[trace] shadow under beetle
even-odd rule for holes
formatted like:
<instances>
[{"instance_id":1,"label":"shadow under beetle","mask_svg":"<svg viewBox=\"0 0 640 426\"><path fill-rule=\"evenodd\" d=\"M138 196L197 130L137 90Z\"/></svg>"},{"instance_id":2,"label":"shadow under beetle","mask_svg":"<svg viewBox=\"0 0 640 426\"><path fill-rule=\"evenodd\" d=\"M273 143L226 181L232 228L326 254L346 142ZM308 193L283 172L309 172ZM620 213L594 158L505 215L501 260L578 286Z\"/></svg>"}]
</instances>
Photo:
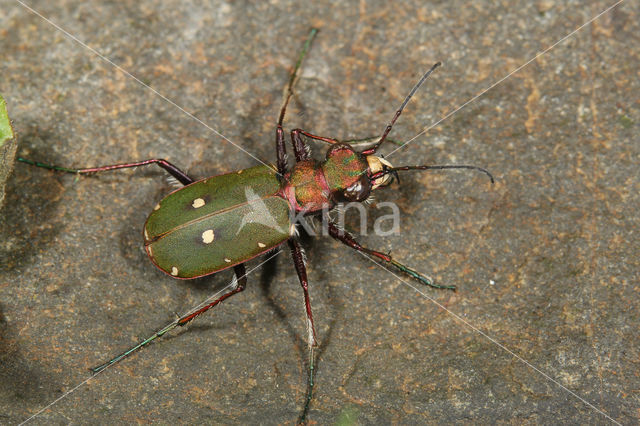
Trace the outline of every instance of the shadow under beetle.
<instances>
[{"instance_id":1,"label":"shadow under beetle","mask_svg":"<svg viewBox=\"0 0 640 426\"><path fill-rule=\"evenodd\" d=\"M178 319L128 350L92 370L97 373L125 358L178 326L183 326L226 299L244 290L247 281L245 262L285 243L289 246L304 296L308 331L309 363L308 389L304 407L299 421L304 422L311 402L314 380L314 348L317 344L309 292L304 254L296 238L295 215L318 215L342 202L364 202L373 190L390 184L399 171L441 169L471 169L483 172L494 182L492 175L485 169L471 165L410 166L394 167L380 156L375 155L411 97L440 63L436 63L411 90L378 140L361 151L356 150L355 145L296 129L291 131L291 142L296 162L290 169L287 164L283 123L287 106L292 96L297 73L317 31L312 29L288 82L287 92L276 127L276 166L262 165L197 181L166 160L160 159L80 169L65 168L18 158L22 162L44 168L76 174L86 174L156 164L184 185L161 200L148 217L143 232L145 249L152 262L161 270L174 278L193 279L233 267L235 274L234 283L227 292L210 303ZM395 260L390 255L361 246L350 234L329 220L327 228L330 236L353 249L373 257L383 266L393 268L428 286L454 290L454 286L436 285L427 277ZM324 161L312 159L305 138L330 144Z\"/></svg>"}]
</instances>

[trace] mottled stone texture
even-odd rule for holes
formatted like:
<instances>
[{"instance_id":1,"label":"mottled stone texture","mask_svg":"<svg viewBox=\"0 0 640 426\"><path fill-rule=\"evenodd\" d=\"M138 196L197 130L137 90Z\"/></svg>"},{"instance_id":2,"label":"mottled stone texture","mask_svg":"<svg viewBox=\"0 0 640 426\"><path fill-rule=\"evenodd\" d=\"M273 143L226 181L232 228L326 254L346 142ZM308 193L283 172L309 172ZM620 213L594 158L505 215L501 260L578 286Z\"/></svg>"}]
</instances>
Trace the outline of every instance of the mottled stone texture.
<instances>
[{"instance_id":1,"label":"mottled stone texture","mask_svg":"<svg viewBox=\"0 0 640 426\"><path fill-rule=\"evenodd\" d=\"M481 174L460 171L404 174L401 185L379 191L377 201L395 201L403 213L400 235L359 237L368 245L386 251L442 283L458 285L457 294L418 287L422 295L369 261L326 237L307 241L312 297L320 346L316 390L309 418L320 425L353 418L360 423L608 423L601 411L626 425L639 422L640 342L639 86L640 2L627 0L389 157L395 165L465 163L488 167L498 178L493 188ZM198 177L257 165L254 159L207 128L213 128L258 158L274 162L274 127L284 87L298 51L312 25L321 30L305 64L286 125L339 139L378 135L417 78L436 61L443 62L402 115L391 137L402 142L415 136L605 9L612 1L503 1L309 2L65 1L28 0L27 4L84 43L84 47L18 3L0 0L1 88L21 140L20 156L71 166L88 166L163 156ZM0 424L17 424L88 378L88 370L153 332L229 282L231 273L194 281L175 281L152 266L144 254L141 232L146 216L171 187L160 170L150 169L79 178L17 164L8 184L1 222L0 273ZM303 297L287 252L273 263L251 273L247 290L185 329L172 334L85 384L41 414L34 424L229 423L291 423L299 415L307 386ZM166 99L141 86L131 75L152 87ZM373 220L389 211L371 209ZM199 123L167 99L195 115ZM87 46L113 62L102 61Z\"/></svg>"}]
</instances>

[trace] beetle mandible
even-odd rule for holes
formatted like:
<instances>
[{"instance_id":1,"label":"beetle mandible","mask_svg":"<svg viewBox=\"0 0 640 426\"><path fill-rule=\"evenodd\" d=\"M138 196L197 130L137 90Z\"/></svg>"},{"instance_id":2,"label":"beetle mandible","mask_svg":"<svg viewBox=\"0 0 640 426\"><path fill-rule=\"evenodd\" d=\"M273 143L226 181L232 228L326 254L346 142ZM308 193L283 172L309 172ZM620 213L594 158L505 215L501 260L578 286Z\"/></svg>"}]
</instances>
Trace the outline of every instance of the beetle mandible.
<instances>
[{"instance_id":1,"label":"beetle mandible","mask_svg":"<svg viewBox=\"0 0 640 426\"><path fill-rule=\"evenodd\" d=\"M283 125L285 114L301 64L317 32L312 29L292 72L276 126L276 165L261 165L231 173L196 180L165 159L157 159L89 168L73 169L17 158L23 163L68 173L85 174L156 164L184 185L162 199L148 217L143 230L145 250L152 262L166 274L179 279L193 279L233 268L235 275L234 285L226 293L200 308L179 318L140 343L92 370L97 373L118 362L175 328L186 324L226 299L243 291L247 282L245 262L268 252L285 243L289 246L297 274L303 291L308 331L309 363L308 392L303 412L299 420L304 421L312 397L314 378L314 348L317 342L308 287L307 271L302 249L296 238L296 215L319 215L343 202L362 202L368 199L372 191L389 185L401 170L472 169L485 173L494 182L492 175L484 168L467 165L425 165L394 167L377 153L409 100L440 63L428 70L409 93L377 141L360 151L350 144L297 129L292 130L290 136L295 159L294 167L288 168ZM351 248L374 258L383 266L393 268L428 286L454 290L454 286L437 285L425 276L397 261L388 254L364 247L348 232L329 219L327 227L330 236ZM305 138L322 142L330 145L323 161L312 159Z\"/></svg>"}]
</instances>

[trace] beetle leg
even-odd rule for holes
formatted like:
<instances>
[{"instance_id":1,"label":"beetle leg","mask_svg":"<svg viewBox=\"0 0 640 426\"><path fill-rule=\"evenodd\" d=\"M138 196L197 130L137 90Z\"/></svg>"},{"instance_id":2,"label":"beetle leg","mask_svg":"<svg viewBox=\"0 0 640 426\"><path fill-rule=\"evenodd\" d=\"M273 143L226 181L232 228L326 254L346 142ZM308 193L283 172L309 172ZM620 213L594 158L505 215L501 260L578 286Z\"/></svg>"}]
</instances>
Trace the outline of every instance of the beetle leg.
<instances>
[{"instance_id":1,"label":"beetle leg","mask_svg":"<svg viewBox=\"0 0 640 426\"><path fill-rule=\"evenodd\" d=\"M315 135L301 129L297 128L292 131L292 136L295 131L298 134L303 134L303 135L312 139L321 141L330 144L336 144L341 142L336 139Z\"/></svg>"},{"instance_id":2,"label":"beetle leg","mask_svg":"<svg viewBox=\"0 0 640 426\"><path fill-rule=\"evenodd\" d=\"M301 248L297 241L290 239L289 243L295 268L301 285L303 289L305 302L305 306L307 318L308 340L309 347L317 346L315 329L313 319L310 298L308 290L308 283L306 271L306 266L304 260L304 256Z\"/></svg>"},{"instance_id":3,"label":"beetle leg","mask_svg":"<svg viewBox=\"0 0 640 426\"><path fill-rule=\"evenodd\" d=\"M126 358L135 352L148 345L156 339L161 337L165 334L177 327L185 325L199 315L218 304L229 297L244 290L246 283L246 272L244 264L239 264L234 267L236 278L236 284L233 289L209 304L183 317L176 320L134 346L126 351L118 355L105 363L91 369L94 374L96 374Z\"/></svg>"},{"instance_id":4,"label":"beetle leg","mask_svg":"<svg viewBox=\"0 0 640 426\"><path fill-rule=\"evenodd\" d=\"M277 163L278 173L283 176L287 172L286 151L284 133L282 126L288 104L293 94L293 87L296 80L298 71L306 54L308 51L314 38L317 33L317 29L312 29L301 51L293 71L290 76L286 91L285 99L281 108L277 124L276 135L276 143ZM296 148L294 143L294 150Z\"/></svg>"},{"instance_id":5,"label":"beetle leg","mask_svg":"<svg viewBox=\"0 0 640 426\"><path fill-rule=\"evenodd\" d=\"M345 230L340 229L336 224L330 221L328 224L329 235L335 239L355 250L372 256L384 262L382 265L389 264L395 268L420 282L434 288L456 290L455 286L438 285L434 283L432 279L408 267L393 259L390 255L377 251L366 248L361 245L354 239L352 235Z\"/></svg>"},{"instance_id":6,"label":"beetle leg","mask_svg":"<svg viewBox=\"0 0 640 426\"><path fill-rule=\"evenodd\" d=\"M278 123L276 131L276 145L277 165L278 173L283 177L287 171L286 145L285 144L284 131L282 127L281 123Z\"/></svg>"},{"instance_id":7,"label":"beetle leg","mask_svg":"<svg viewBox=\"0 0 640 426\"><path fill-rule=\"evenodd\" d=\"M151 159L138 162L127 163L94 167L90 168L73 169L37 162L19 157L17 160L24 163L48 169L53 170L77 174L88 174L106 171L144 166L151 164L156 164L165 170L184 185L187 185L194 182L194 179L190 177L184 172L171 163L163 159Z\"/></svg>"},{"instance_id":8,"label":"beetle leg","mask_svg":"<svg viewBox=\"0 0 640 426\"><path fill-rule=\"evenodd\" d=\"M379 141L380 136L372 136L374 137L361 138L346 140L342 140L338 142L348 144L357 149L360 148L364 150L370 147ZM387 138L386 141L399 146L403 144L401 142Z\"/></svg>"},{"instance_id":9,"label":"beetle leg","mask_svg":"<svg viewBox=\"0 0 640 426\"><path fill-rule=\"evenodd\" d=\"M247 282L246 275L246 270L244 264L242 263L234 266L234 270L236 277L236 286L232 290L205 306L177 320L177 326L184 326L195 318L221 302L235 294L242 292L245 288Z\"/></svg>"},{"instance_id":10,"label":"beetle leg","mask_svg":"<svg viewBox=\"0 0 640 426\"><path fill-rule=\"evenodd\" d=\"M380 140L380 136L375 136L371 137L354 139L348 140L339 140L332 138L315 135L301 129L294 129L292 132L292 141L294 132L299 136L301 134L311 139L323 142L331 145L341 143L345 143L350 145L355 148L360 148L364 150L373 146ZM401 145L401 143L391 139L387 139L387 141L397 145ZM295 144L294 147L295 150Z\"/></svg>"},{"instance_id":11,"label":"beetle leg","mask_svg":"<svg viewBox=\"0 0 640 426\"><path fill-rule=\"evenodd\" d=\"M354 239L352 235L345 230L341 229L333 222L329 221L328 226L329 235L335 239L355 250L366 253L386 262L391 262L392 259L391 256L377 251L366 248L362 246Z\"/></svg>"},{"instance_id":12,"label":"beetle leg","mask_svg":"<svg viewBox=\"0 0 640 426\"><path fill-rule=\"evenodd\" d=\"M297 424L306 424L305 419L309 409L313 394L314 380L314 349L317 344L316 336L311 307L306 270L305 259L301 248L297 241L290 239L289 244L294 262L295 268L301 285L303 289L305 301L305 306L307 317L308 345L309 353L309 371L307 395L303 411L298 420Z\"/></svg>"},{"instance_id":13,"label":"beetle leg","mask_svg":"<svg viewBox=\"0 0 640 426\"><path fill-rule=\"evenodd\" d=\"M299 129L294 129L291 133L291 140L294 151L295 156L297 162L301 161L306 160L310 158L310 148L303 140L300 136L301 130Z\"/></svg>"}]
</instances>

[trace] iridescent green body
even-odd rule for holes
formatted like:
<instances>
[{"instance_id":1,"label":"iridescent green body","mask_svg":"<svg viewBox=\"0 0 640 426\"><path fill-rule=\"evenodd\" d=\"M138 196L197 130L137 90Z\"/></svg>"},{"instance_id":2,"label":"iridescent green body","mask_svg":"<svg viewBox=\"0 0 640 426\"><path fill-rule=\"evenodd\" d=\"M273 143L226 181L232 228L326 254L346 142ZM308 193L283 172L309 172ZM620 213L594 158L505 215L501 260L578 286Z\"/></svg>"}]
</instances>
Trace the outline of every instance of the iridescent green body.
<instances>
[{"instance_id":1,"label":"iridescent green body","mask_svg":"<svg viewBox=\"0 0 640 426\"><path fill-rule=\"evenodd\" d=\"M311 214L324 208L330 209L345 198L344 191L361 182L367 197L370 191L367 160L347 144L336 144L329 149L325 161L307 160L300 161L280 180L275 170L269 166L258 166L232 173L211 177L192 183L169 194L160 202L149 216L144 228L144 241L146 250L153 263L163 271L177 278L188 279L208 275L244 262L264 253L288 240L293 232L292 213L301 212Z\"/></svg>"},{"instance_id":2,"label":"iridescent green body","mask_svg":"<svg viewBox=\"0 0 640 426\"><path fill-rule=\"evenodd\" d=\"M257 166L236 172L207 178L190 184L171 193L162 199L148 218L144 228L145 248L152 261L163 271L175 277L186 279L211 274L246 261L267 251L286 241L290 237L291 225L289 221L290 204L279 195L281 185L276 173L271 167Z\"/></svg>"},{"instance_id":3,"label":"iridescent green body","mask_svg":"<svg viewBox=\"0 0 640 426\"><path fill-rule=\"evenodd\" d=\"M331 192L341 192L363 178L367 178L367 172L369 168L366 158L347 144L334 145L328 152L326 160L322 166L322 168Z\"/></svg>"},{"instance_id":4,"label":"iridescent green body","mask_svg":"<svg viewBox=\"0 0 640 426\"><path fill-rule=\"evenodd\" d=\"M370 171L367 159L346 143L334 144L328 151L324 162L320 162L312 159L299 161L285 177L287 182L283 189L283 193L295 210L310 213L323 209L332 209L338 201L362 201L368 197L372 187L369 177ZM353 194L345 195L347 190L360 183L363 199L353 198Z\"/></svg>"}]
</instances>

